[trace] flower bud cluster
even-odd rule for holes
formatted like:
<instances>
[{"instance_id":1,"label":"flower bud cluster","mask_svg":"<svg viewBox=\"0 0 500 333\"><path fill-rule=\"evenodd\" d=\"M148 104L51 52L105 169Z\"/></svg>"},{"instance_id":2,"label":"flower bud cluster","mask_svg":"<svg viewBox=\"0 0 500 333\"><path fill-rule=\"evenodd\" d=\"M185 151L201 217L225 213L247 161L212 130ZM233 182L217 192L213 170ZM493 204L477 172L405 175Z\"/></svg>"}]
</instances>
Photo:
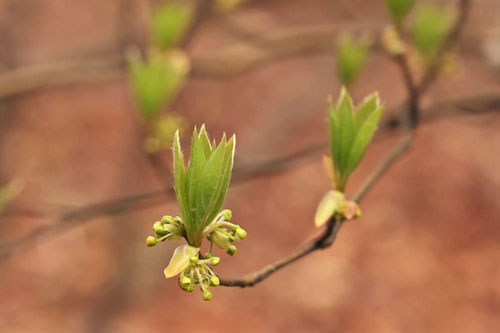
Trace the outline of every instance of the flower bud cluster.
<instances>
[{"instance_id":1,"label":"flower bud cluster","mask_svg":"<svg viewBox=\"0 0 500 333\"><path fill-rule=\"evenodd\" d=\"M210 266L216 266L220 261L220 257L213 257L206 259L201 259L197 256L192 256L190 260L189 266L179 275L179 286L188 293L194 291L195 285L199 284L200 288L203 293L203 299L207 301L211 300L213 296L210 290L210 286L217 286L220 284L220 280L213 271Z\"/></svg>"},{"instance_id":2,"label":"flower bud cluster","mask_svg":"<svg viewBox=\"0 0 500 333\"><path fill-rule=\"evenodd\" d=\"M232 211L225 209L227 210L223 210L205 230L206 235L207 233L207 238L212 244L216 244L219 248L225 251L232 256L236 255L237 249L233 242L245 239L247 235L246 231L238 225L231 223L230 221L232 217Z\"/></svg>"},{"instance_id":3,"label":"flower bud cluster","mask_svg":"<svg viewBox=\"0 0 500 333\"><path fill-rule=\"evenodd\" d=\"M168 240L178 240L185 236L185 228L182 219L179 217L174 217L166 215L162 217L161 221L156 221L153 225L153 230L156 236L147 236L146 241L147 246L155 246L158 242Z\"/></svg>"}]
</instances>

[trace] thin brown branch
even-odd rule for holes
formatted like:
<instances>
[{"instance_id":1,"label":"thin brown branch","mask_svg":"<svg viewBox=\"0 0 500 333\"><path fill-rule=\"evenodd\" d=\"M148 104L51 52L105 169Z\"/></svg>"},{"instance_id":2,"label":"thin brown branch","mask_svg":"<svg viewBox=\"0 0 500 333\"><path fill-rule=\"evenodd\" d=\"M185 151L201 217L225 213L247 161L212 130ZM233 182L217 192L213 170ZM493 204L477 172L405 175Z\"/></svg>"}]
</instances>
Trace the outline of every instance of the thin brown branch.
<instances>
[{"instance_id":1,"label":"thin brown branch","mask_svg":"<svg viewBox=\"0 0 500 333\"><path fill-rule=\"evenodd\" d=\"M407 55L406 53L401 53L394 56L395 61L399 65L404 81L408 95L408 125L410 128L414 128L418 125L419 117L419 90L416 84L409 65Z\"/></svg>"}]
</instances>

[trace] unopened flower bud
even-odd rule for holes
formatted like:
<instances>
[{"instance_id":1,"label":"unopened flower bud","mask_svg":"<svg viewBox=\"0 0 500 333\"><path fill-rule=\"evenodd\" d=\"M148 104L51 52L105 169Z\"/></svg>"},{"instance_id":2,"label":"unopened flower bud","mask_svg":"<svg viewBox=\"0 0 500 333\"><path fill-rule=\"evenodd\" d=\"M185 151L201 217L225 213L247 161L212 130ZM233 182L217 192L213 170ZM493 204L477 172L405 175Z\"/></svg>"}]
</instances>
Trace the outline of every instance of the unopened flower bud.
<instances>
[{"instance_id":1,"label":"unopened flower bud","mask_svg":"<svg viewBox=\"0 0 500 333\"><path fill-rule=\"evenodd\" d=\"M232 245L228 248L227 252L229 255L234 256L236 254L237 250L236 246Z\"/></svg>"},{"instance_id":2,"label":"unopened flower bud","mask_svg":"<svg viewBox=\"0 0 500 333\"><path fill-rule=\"evenodd\" d=\"M195 265L197 265L199 262L199 258L196 256L194 256L190 258L190 262Z\"/></svg>"},{"instance_id":3,"label":"unopened flower bud","mask_svg":"<svg viewBox=\"0 0 500 333\"><path fill-rule=\"evenodd\" d=\"M209 259L213 257L212 254L213 253L208 252L206 253L205 253L204 257L205 259Z\"/></svg>"},{"instance_id":4,"label":"unopened flower bud","mask_svg":"<svg viewBox=\"0 0 500 333\"><path fill-rule=\"evenodd\" d=\"M187 292L193 292L194 290L194 284L191 284L185 288L183 289Z\"/></svg>"},{"instance_id":5,"label":"unopened flower bud","mask_svg":"<svg viewBox=\"0 0 500 333\"><path fill-rule=\"evenodd\" d=\"M213 296L211 292L210 291L206 291L205 293L204 291L203 298L206 302L207 301L211 300Z\"/></svg>"},{"instance_id":6,"label":"unopened flower bud","mask_svg":"<svg viewBox=\"0 0 500 333\"><path fill-rule=\"evenodd\" d=\"M345 201L342 208L342 213L344 217L348 220L350 220L357 216L356 215L356 214L359 209L358 205L355 202L351 201Z\"/></svg>"},{"instance_id":7,"label":"unopened flower bud","mask_svg":"<svg viewBox=\"0 0 500 333\"><path fill-rule=\"evenodd\" d=\"M191 285L192 284L192 280L189 277L182 275L179 281L180 286L184 289L185 289Z\"/></svg>"},{"instance_id":8,"label":"unopened flower bud","mask_svg":"<svg viewBox=\"0 0 500 333\"><path fill-rule=\"evenodd\" d=\"M210 265L214 266L218 265L220 261L220 257L211 257L210 260Z\"/></svg>"},{"instance_id":9,"label":"unopened flower bud","mask_svg":"<svg viewBox=\"0 0 500 333\"><path fill-rule=\"evenodd\" d=\"M226 209L221 212L221 217L226 221L230 221L232 218L232 211L228 209Z\"/></svg>"},{"instance_id":10,"label":"unopened flower bud","mask_svg":"<svg viewBox=\"0 0 500 333\"><path fill-rule=\"evenodd\" d=\"M243 228L239 227L235 230L236 234L239 238L243 240L244 239L247 237L247 233Z\"/></svg>"},{"instance_id":11,"label":"unopened flower bud","mask_svg":"<svg viewBox=\"0 0 500 333\"><path fill-rule=\"evenodd\" d=\"M212 276L210 279L210 285L214 286L218 286L220 283L220 279L216 276Z\"/></svg>"},{"instance_id":12,"label":"unopened flower bud","mask_svg":"<svg viewBox=\"0 0 500 333\"><path fill-rule=\"evenodd\" d=\"M171 223L172 223L173 218L171 217L173 216L171 216L166 215L162 217L161 222L162 224Z\"/></svg>"},{"instance_id":13,"label":"unopened flower bud","mask_svg":"<svg viewBox=\"0 0 500 333\"><path fill-rule=\"evenodd\" d=\"M156 245L158 242L158 240L152 236L148 236L146 239L146 244L148 247L152 247Z\"/></svg>"},{"instance_id":14,"label":"unopened flower bud","mask_svg":"<svg viewBox=\"0 0 500 333\"><path fill-rule=\"evenodd\" d=\"M165 236L168 232L164 227L160 225L161 226L154 226L153 229L156 235L157 234L159 236Z\"/></svg>"}]
</instances>

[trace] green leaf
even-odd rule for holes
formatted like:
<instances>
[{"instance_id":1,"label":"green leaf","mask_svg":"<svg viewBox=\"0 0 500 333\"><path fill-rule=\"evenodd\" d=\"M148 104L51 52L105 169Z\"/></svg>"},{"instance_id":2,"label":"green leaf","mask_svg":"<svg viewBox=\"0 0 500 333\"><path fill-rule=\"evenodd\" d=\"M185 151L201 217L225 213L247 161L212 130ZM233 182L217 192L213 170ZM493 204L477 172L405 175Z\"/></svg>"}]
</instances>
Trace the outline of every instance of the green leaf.
<instances>
[{"instance_id":1,"label":"green leaf","mask_svg":"<svg viewBox=\"0 0 500 333\"><path fill-rule=\"evenodd\" d=\"M222 207L223 203L225 199L228 187L230 182L234 160L234 156L236 139L234 134L228 142L222 141L220 145L224 144L224 156L220 173L221 177L214 192L217 195L214 195L210 204L207 209L207 216L204 223L210 223L216 216Z\"/></svg>"},{"instance_id":2,"label":"green leaf","mask_svg":"<svg viewBox=\"0 0 500 333\"><path fill-rule=\"evenodd\" d=\"M329 115L329 128L330 146L333 163L336 167L340 165L340 144L337 143L340 141L339 134L339 126L335 112L332 102L331 97L328 99Z\"/></svg>"},{"instance_id":3,"label":"green leaf","mask_svg":"<svg viewBox=\"0 0 500 333\"><path fill-rule=\"evenodd\" d=\"M348 86L351 85L358 76L365 64L371 44L367 39L355 39L349 35L345 34L338 39L337 44L336 60L337 72L340 80L343 84Z\"/></svg>"},{"instance_id":4,"label":"green leaf","mask_svg":"<svg viewBox=\"0 0 500 333\"><path fill-rule=\"evenodd\" d=\"M357 134L355 139L351 150L348 157L348 161L346 167L346 173L351 174L359 164L366 151L367 147L371 140L377 127L384 106L382 104L374 111L368 116L360 128Z\"/></svg>"},{"instance_id":5,"label":"green leaf","mask_svg":"<svg viewBox=\"0 0 500 333\"><path fill-rule=\"evenodd\" d=\"M445 7L443 8L437 7L430 4L424 4L418 8L414 19L412 35L415 46L425 60L428 61L433 57L437 49L442 42L449 31L454 21L455 17L453 10Z\"/></svg>"},{"instance_id":6,"label":"green leaf","mask_svg":"<svg viewBox=\"0 0 500 333\"><path fill-rule=\"evenodd\" d=\"M385 4L396 26L400 26L403 20L410 11L416 0L385 0Z\"/></svg>"},{"instance_id":7,"label":"green leaf","mask_svg":"<svg viewBox=\"0 0 500 333\"><path fill-rule=\"evenodd\" d=\"M348 178L360 161L372 137L378 123L382 110L377 93L374 93L364 99L355 112L352 101L346 89L343 87L335 110L329 98L329 123L330 145L333 163L333 172L335 187L338 190L343 192Z\"/></svg>"},{"instance_id":8,"label":"green leaf","mask_svg":"<svg viewBox=\"0 0 500 333\"><path fill-rule=\"evenodd\" d=\"M356 133L360 128L361 126L372 112L376 109L379 104L379 98L378 93L375 92L364 99L360 106L359 105L356 112L354 115L354 122Z\"/></svg>"},{"instance_id":9,"label":"green leaf","mask_svg":"<svg viewBox=\"0 0 500 333\"><path fill-rule=\"evenodd\" d=\"M169 2L156 9L153 13L151 21L151 31L153 43L158 47L162 49L168 49L176 46L180 43L191 25L193 18L193 9L191 4L180 2Z\"/></svg>"},{"instance_id":10,"label":"green leaf","mask_svg":"<svg viewBox=\"0 0 500 333\"><path fill-rule=\"evenodd\" d=\"M339 134L337 143L339 146L339 164L338 164L341 176L341 177L346 175L345 169L350 151L356 134L354 125L353 114L353 104L350 96L345 88L343 87L339 101L337 105L336 114Z\"/></svg>"},{"instance_id":11,"label":"green leaf","mask_svg":"<svg viewBox=\"0 0 500 333\"><path fill-rule=\"evenodd\" d=\"M174 186L176 194L176 198L181 211L182 216L185 223L188 224L190 219L189 203L186 185L186 171L183 154L181 149L179 135L179 131L177 131L174 136L173 151L174 182Z\"/></svg>"}]
</instances>

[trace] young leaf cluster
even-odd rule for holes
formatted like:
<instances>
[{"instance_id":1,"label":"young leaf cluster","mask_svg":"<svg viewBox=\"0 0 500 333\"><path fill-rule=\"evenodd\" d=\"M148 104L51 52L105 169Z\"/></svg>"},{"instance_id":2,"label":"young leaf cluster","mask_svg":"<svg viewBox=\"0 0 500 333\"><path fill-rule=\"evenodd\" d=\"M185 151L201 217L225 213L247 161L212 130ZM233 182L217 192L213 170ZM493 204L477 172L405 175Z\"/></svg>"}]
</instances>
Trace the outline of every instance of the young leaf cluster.
<instances>
[{"instance_id":1,"label":"young leaf cluster","mask_svg":"<svg viewBox=\"0 0 500 333\"><path fill-rule=\"evenodd\" d=\"M334 180L337 190L343 192L349 175L353 172L360 162L373 136L378 124L384 105L381 104L377 93L370 94L359 106L355 107L349 94L345 88L343 88L335 108L330 99L329 104L329 129L331 154L333 162L334 174Z\"/></svg>"},{"instance_id":2,"label":"young leaf cluster","mask_svg":"<svg viewBox=\"0 0 500 333\"><path fill-rule=\"evenodd\" d=\"M151 120L157 116L163 107L169 104L179 91L185 80L189 67L189 62L183 53L173 52L167 54L163 54L156 52L152 52L147 59L143 59L139 56L131 55L129 58L129 75L134 95L139 107L139 111L145 120Z\"/></svg>"},{"instance_id":3,"label":"young leaf cluster","mask_svg":"<svg viewBox=\"0 0 500 333\"><path fill-rule=\"evenodd\" d=\"M191 4L187 2L180 2L168 2L155 9L152 15L151 22L151 34L153 43L159 48L164 50L176 47L181 42L192 22L193 18L193 8Z\"/></svg>"},{"instance_id":4,"label":"young leaf cluster","mask_svg":"<svg viewBox=\"0 0 500 333\"><path fill-rule=\"evenodd\" d=\"M188 165L186 168L180 144L178 131L176 134L173 145L175 189L178 204L179 204L187 234L189 244L196 247L200 246L205 228L212 222L219 213L225 198L230 180L233 166L235 143L235 135L228 141L224 135L218 146L215 142L210 143L205 127L201 126L199 133L195 128L192 139L191 152Z\"/></svg>"},{"instance_id":5,"label":"young leaf cluster","mask_svg":"<svg viewBox=\"0 0 500 333\"><path fill-rule=\"evenodd\" d=\"M445 7L441 8L428 4L422 4L416 11L412 29L412 35L415 46L425 61L429 61L433 58L434 54L445 38L455 19L455 13L449 8Z\"/></svg>"},{"instance_id":6,"label":"young leaf cluster","mask_svg":"<svg viewBox=\"0 0 500 333\"><path fill-rule=\"evenodd\" d=\"M351 35L345 34L337 40L337 49L336 64L338 76L343 84L347 86L351 85L360 73L366 61L369 51L371 42L366 39L361 38L357 39L353 38Z\"/></svg>"}]
</instances>

